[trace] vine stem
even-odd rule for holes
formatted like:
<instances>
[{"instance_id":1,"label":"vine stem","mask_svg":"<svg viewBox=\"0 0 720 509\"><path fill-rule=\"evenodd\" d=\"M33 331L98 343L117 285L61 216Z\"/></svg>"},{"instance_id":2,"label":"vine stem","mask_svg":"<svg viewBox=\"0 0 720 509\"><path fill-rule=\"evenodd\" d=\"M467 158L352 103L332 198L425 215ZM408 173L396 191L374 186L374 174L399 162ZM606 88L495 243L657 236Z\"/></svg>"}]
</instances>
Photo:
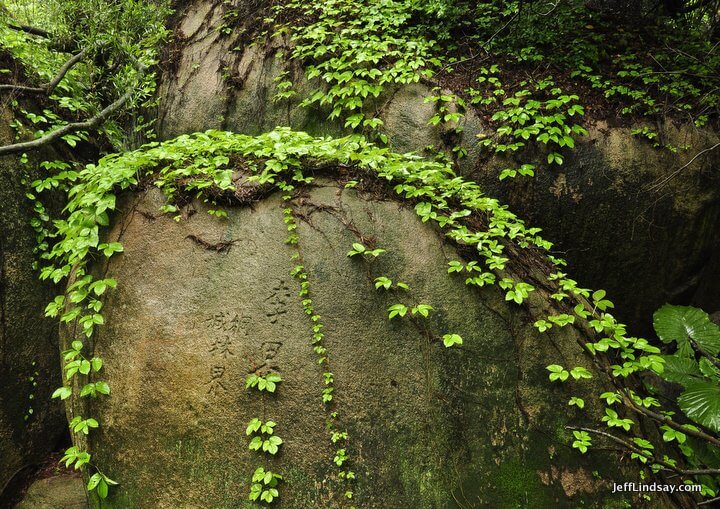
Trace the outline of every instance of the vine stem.
<instances>
[{"instance_id":1,"label":"vine stem","mask_svg":"<svg viewBox=\"0 0 720 509\"><path fill-rule=\"evenodd\" d=\"M685 434L690 435L708 442L720 448L720 440L702 431L697 431L687 428L665 415L659 414L647 408L637 405L625 396L623 399L623 403L634 410L656 421L667 425L672 428Z\"/></svg>"},{"instance_id":2,"label":"vine stem","mask_svg":"<svg viewBox=\"0 0 720 509\"><path fill-rule=\"evenodd\" d=\"M644 407L636 405L629 396L628 389L618 383L618 377L614 376L609 366L607 357L602 357L592 354L587 345L578 338L578 342L583 348L597 368L604 372L616 388L623 393L623 397L622 401L623 405L661 424L665 424L674 429L683 433L705 441L717 447L720 447L720 440L700 430L696 431L685 427L668 416L660 414ZM574 327L589 338L593 336L593 331L585 322L580 325L575 322ZM599 318L596 311L588 305L586 300L574 295L574 301L583 305L594 317ZM601 359L605 361L601 363Z\"/></svg>"},{"instance_id":3,"label":"vine stem","mask_svg":"<svg viewBox=\"0 0 720 509\"><path fill-rule=\"evenodd\" d=\"M701 506L708 505L713 503L716 502L720 501L720 497L716 497L699 503L696 505Z\"/></svg>"},{"instance_id":4,"label":"vine stem","mask_svg":"<svg viewBox=\"0 0 720 509\"><path fill-rule=\"evenodd\" d=\"M694 348L700 355L704 357L712 364L716 367L720 369L720 361L715 357L714 357L700 346L696 341L691 338L688 339Z\"/></svg>"},{"instance_id":5,"label":"vine stem","mask_svg":"<svg viewBox=\"0 0 720 509\"><path fill-rule=\"evenodd\" d=\"M301 282L301 290L300 295L303 300L303 307L305 312L310 318L314 325L324 326L313 306L309 286L303 288L303 284L309 285L308 275L304 266L304 261L297 231L297 217L301 216L293 203L295 186L282 181L278 187L283 193L285 221L288 227L289 236L287 242L294 251L293 260L296 260L298 271L294 269L290 274ZM336 427L334 422L337 418L337 410L333 411L335 404L334 396L330 395L332 399L326 402L324 398L325 391L323 391L323 405L330 414L326 422L327 429L330 433L332 444L335 445L337 441L334 437ZM325 366L325 374L330 374L331 380L325 379L326 390L334 391L334 382L328 359L329 355L327 351L322 345L322 340L316 341L313 334L313 344L324 349L322 353L315 351L321 357L317 363ZM347 500L352 499L352 489L346 489L345 495ZM341 473L347 474L342 467L348 457L344 457L342 463L337 464L341 469ZM343 452L347 447L348 439L345 431L344 443ZM350 477L343 477L346 483L350 483Z\"/></svg>"},{"instance_id":6,"label":"vine stem","mask_svg":"<svg viewBox=\"0 0 720 509\"><path fill-rule=\"evenodd\" d=\"M590 428L573 426L565 426L565 429L586 432L605 437L619 444L635 453L645 457L653 462L681 475L691 476L692 475L716 475L720 474L720 469L685 470L679 468L666 461L657 458L649 452L639 448L628 442L614 435L603 431Z\"/></svg>"}]
</instances>

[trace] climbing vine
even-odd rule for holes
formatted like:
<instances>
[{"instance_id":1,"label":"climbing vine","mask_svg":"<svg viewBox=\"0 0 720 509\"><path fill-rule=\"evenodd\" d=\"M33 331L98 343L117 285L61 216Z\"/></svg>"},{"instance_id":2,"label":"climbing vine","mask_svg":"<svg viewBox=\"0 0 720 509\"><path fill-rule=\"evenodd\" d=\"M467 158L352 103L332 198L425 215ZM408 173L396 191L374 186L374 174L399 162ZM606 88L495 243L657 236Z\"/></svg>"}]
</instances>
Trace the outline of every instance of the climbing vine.
<instances>
[{"instance_id":1,"label":"climbing vine","mask_svg":"<svg viewBox=\"0 0 720 509\"><path fill-rule=\"evenodd\" d=\"M341 420L334 397L335 384L334 377L330 367L329 353L324 343L324 337L322 317L316 312L312 298L309 278L304 264L292 201L295 185L281 180L278 184L278 189L282 191L284 204L283 212L288 234L286 243L294 249L291 260L296 264L290 272L291 276L299 282L300 290L298 294L305 314L309 319L312 330L312 338L310 342L317 359L317 363L322 369L323 382L325 386L321 392L321 401L328 414L325 427L335 450L332 461L337 468L337 477L345 483L344 497L347 501L351 501L354 495L352 488L356 475L348 466L350 458L348 452L349 435L347 431L339 428ZM304 177L300 171L296 171L293 176L293 182L301 184L311 183L313 177Z\"/></svg>"},{"instance_id":2,"label":"climbing vine","mask_svg":"<svg viewBox=\"0 0 720 509\"><path fill-rule=\"evenodd\" d=\"M280 436L275 433L276 422L271 420L262 420L258 417L254 417L247 425L245 433L249 440L248 447L251 450L274 456L278 453L284 442ZM260 466L254 470L251 479L251 483L248 499L254 502L258 501L270 504L281 496L277 486L282 479L282 475ZM255 372L247 376L245 384L246 389L253 389L259 392L263 398L270 393L275 393L282 378L279 374L272 372L261 374Z\"/></svg>"}]
</instances>

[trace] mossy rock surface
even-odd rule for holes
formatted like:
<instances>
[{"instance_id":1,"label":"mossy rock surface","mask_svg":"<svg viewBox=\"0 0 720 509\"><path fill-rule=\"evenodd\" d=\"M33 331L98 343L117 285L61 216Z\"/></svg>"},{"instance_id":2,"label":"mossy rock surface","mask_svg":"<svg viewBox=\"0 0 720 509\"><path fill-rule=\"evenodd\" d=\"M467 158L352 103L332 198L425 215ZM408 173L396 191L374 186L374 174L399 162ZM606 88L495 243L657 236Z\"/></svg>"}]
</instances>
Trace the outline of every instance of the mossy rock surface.
<instances>
[{"instance_id":1,"label":"mossy rock surface","mask_svg":"<svg viewBox=\"0 0 720 509\"><path fill-rule=\"evenodd\" d=\"M19 157L5 156L0 158L0 281L0 501L6 485L16 473L42 459L55 448L62 435L67 433L61 405L56 401L49 400L53 390L61 385L60 364L57 353L58 337L57 326L52 320L44 318L44 309L57 290L39 280L33 266L36 237L28 221L33 215L32 203L26 198L27 187L22 184L23 172L33 167L21 165ZM9 126L12 117L7 109L0 112L0 144L11 143L14 133Z\"/></svg>"},{"instance_id":2,"label":"mossy rock surface","mask_svg":"<svg viewBox=\"0 0 720 509\"><path fill-rule=\"evenodd\" d=\"M570 448L565 424L582 422L582 415L566 404L570 396L599 390L598 382L575 387L548 383L546 365L557 362L590 367L570 329L553 335L537 333L532 323L547 307L539 295L524 307L506 302L499 288L472 289L447 272L447 262L459 256L430 225L421 222L412 210L396 202L372 198L327 180L295 197L301 247L316 312L322 316L330 368L334 374L338 428L349 431L348 466L357 473L353 501L356 508L557 507L622 507L623 499L611 494L611 482L627 478L616 458L600 452L582 456ZM311 324L298 298L299 283L288 274L293 265L279 194L247 207L228 208L228 219L212 218L203 203L188 204L179 223L157 212L164 199L158 190L125 197L108 237L126 248L105 267L94 268L119 281L105 304L105 325L96 332L93 351L104 359L103 375L113 392L86 409L87 398L70 401L71 413L96 416L102 425L91 433L89 445L95 463L120 484L98 508L254 507L247 500L252 472L261 465L284 474L277 508L348 507L333 459L335 450L324 427L329 414L322 406L323 370L311 348ZM249 450L244 428L253 417L277 421L276 433L285 441L276 457ZM387 307L397 302L430 304L435 309L419 330L408 318L388 320ZM245 376L259 368L276 370L284 378L273 395L245 389ZM370 263L346 254L359 237L388 251ZM379 275L408 283L412 291L398 294L375 290L372 279ZM437 339L448 332L462 335L465 344L446 349ZM592 414L601 411L597 397L585 394Z\"/></svg>"}]
</instances>

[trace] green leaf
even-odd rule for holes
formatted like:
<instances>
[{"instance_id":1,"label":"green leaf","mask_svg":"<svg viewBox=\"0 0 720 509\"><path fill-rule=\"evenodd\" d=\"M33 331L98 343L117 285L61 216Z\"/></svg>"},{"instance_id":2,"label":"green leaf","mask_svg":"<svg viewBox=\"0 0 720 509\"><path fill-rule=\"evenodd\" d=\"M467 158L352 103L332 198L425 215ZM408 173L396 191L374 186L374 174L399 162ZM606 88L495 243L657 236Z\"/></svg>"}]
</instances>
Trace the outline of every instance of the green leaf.
<instances>
[{"instance_id":1,"label":"green leaf","mask_svg":"<svg viewBox=\"0 0 720 509\"><path fill-rule=\"evenodd\" d=\"M98 381L96 382L95 383L95 388L97 392L105 395L109 395L110 393L110 388L108 384L106 382L102 381Z\"/></svg>"},{"instance_id":2,"label":"green leaf","mask_svg":"<svg viewBox=\"0 0 720 509\"><path fill-rule=\"evenodd\" d=\"M550 372L549 377L550 381L554 381L559 380L562 382L566 381L571 374L560 365L550 365L545 368Z\"/></svg>"},{"instance_id":3,"label":"green leaf","mask_svg":"<svg viewBox=\"0 0 720 509\"><path fill-rule=\"evenodd\" d=\"M586 368L582 367L574 367L570 372L573 378L577 380L583 378L587 379L592 378L592 375Z\"/></svg>"},{"instance_id":4,"label":"green leaf","mask_svg":"<svg viewBox=\"0 0 720 509\"><path fill-rule=\"evenodd\" d=\"M250 442L248 447L252 450L259 450L262 445L263 445L263 441L261 437L259 436L255 436Z\"/></svg>"},{"instance_id":5,"label":"green leaf","mask_svg":"<svg viewBox=\"0 0 720 509\"><path fill-rule=\"evenodd\" d=\"M388 316L390 320L396 316L404 317L408 311L408 307L400 303L392 305L388 308Z\"/></svg>"},{"instance_id":6,"label":"green leaf","mask_svg":"<svg viewBox=\"0 0 720 509\"><path fill-rule=\"evenodd\" d=\"M680 408L688 418L716 432L720 432L720 385L710 382L699 381L686 383L686 390L680 396L677 401Z\"/></svg>"},{"instance_id":7,"label":"green leaf","mask_svg":"<svg viewBox=\"0 0 720 509\"><path fill-rule=\"evenodd\" d=\"M653 314L653 324L658 337L665 343L677 342L679 355L691 356L693 351L692 346L688 340L693 339L702 349L713 355L717 355L720 351L720 328L709 320L708 314L697 308L682 306L665 305Z\"/></svg>"},{"instance_id":8,"label":"green leaf","mask_svg":"<svg viewBox=\"0 0 720 509\"><path fill-rule=\"evenodd\" d=\"M389 290L392 284L392 280L388 278L383 276L384 277L377 277L375 280L375 288L378 289L382 287L383 288L387 290Z\"/></svg>"},{"instance_id":9,"label":"green leaf","mask_svg":"<svg viewBox=\"0 0 720 509\"><path fill-rule=\"evenodd\" d=\"M250 435L259 430L262 424L261 420L257 418L255 418L251 420L246 429L246 435Z\"/></svg>"},{"instance_id":10,"label":"green leaf","mask_svg":"<svg viewBox=\"0 0 720 509\"><path fill-rule=\"evenodd\" d=\"M54 391L53 395L52 396L53 399L58 397L62 400L66 399L72 395L72 390L71 388L67 386L63 386Z\"/></svg>"},{"instance_id":11,"label":"green leaf","mask_svg":"<svg viewBox=\"0 0 720 509\"><path fill-rule=\"evenodd\" d=\"M109 489L105 479L101 479L97 487L97 492L100 498L103 499L107 498Z\"/></svg>"},{"instance_id":12,"label":"green leaf","mask_svg":"<svg viewBox=\"0 0 720 509\"><path fill-rule=\"evenodd\" d=\"M581 409L583 409L585 405L585 403L583 399L578 397L571 397L571 398L568 403L569 406L576 406Z\"/></svg>"},{"instance_id":13,"label":"green leaf","mask_svg":"<svg viewBox=\"0 0 720 509\"><path fill-rule=\"evenodd\" d=\"M679 383L685 385L690 382L697 381L703 377L697 362L693 358L677 355L673 355L661 356L665 361L664 368L660 376L667 381Z\"/></svg>"},{"instance_id":14,"label":"green leaf","mask_svg":"<svg viewBox=\"0 0 720 509\"><path fill-rule=\"evenodd\" d=\"M92 368L95 372L99 372L103 365L103 362L101 358L95 357L90 360Z\"/></svg>"},{"instance_id":15,"label":"green leaf","mask_svg":"<svg viewBox=\"0 0 720 509\"><path fill-rule=\"evenodd\" d=\"M424 317L428 317L431 310L433 310L432 306L425 304L418 304L418 305L412 308L411 313L412 315L419 314Z\"/></svg>"},{"instance_id":16,"label":"green leaf","mask_svg":"<svg viewBox=\"0 0 720 509\"><path fill-rule=\"evenodd\" d=\"M98 485L102 479L102 476L98 473L94 473L89 479L87 485L87 490L90 491L94 490Z\"/></svg>"},{"instance_id":17,"label":"green leaf","mask_svg":"<svg viewBox=\"0 0 720 509\"><path fill-rule=\"evenodd\" d=\"M699 364L699 367L702 374L709 378L720 377L720 369L711 362L705 357L701 357Z\"/></svg>"},{"instance_id":18,"label":"green leaf","mask_svg":"<svg viewBox=\"0 0 720 509\"><path fill-rule=\"evenodd\" d=\"M445 334L442 339L444 344L447 348L451 347L456 344L461 345L463 344L463 341L460 335L456 334Z\"/></svg>"},{"instance_id":19,"label":"green leaf","mask_svg":"<svg viewBox=\"0 0 720 509\"><path fill-rule=\"evenodd\" d=\"M366 250L365 246L359 243L353 243L352 246L352 250L348 252L347 256L350 257L355 256L355 255L364 253Z\"/></svg>"},{"instance_id":20,"label":"green leaf","mask_svg":"<svg viewBox=\"0 0 720 509\"><path fill-rule=\"evenodd\" d=\"M82 360L80 364L79 369L80 373L85 375L89 374L89 373L91 369L91 365L90 361L84 360Z\"/></svg>"}]
</instances>

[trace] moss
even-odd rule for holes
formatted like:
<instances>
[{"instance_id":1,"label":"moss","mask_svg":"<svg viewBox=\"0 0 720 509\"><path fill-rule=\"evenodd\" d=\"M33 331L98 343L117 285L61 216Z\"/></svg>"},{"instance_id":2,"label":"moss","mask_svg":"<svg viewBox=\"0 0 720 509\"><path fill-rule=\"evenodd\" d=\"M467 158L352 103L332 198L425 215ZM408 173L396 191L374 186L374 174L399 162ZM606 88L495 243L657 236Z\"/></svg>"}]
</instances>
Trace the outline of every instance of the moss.
<instances>
[{"instance_id":1,"label":"moss","mask_svg":"<svg viewBox=\"0 0 720 509\"><path fill-rule=\"evenodd\" d=\"M513 460L504 462L499 467L496 480L497 484L497 490L494 494L498 509L523 508L532 506L541 507L552 507L555 502L554 497L550 496L548 490L543 486L537 473L530 462L526 461Z\"/></svg>"}]
</instances>

